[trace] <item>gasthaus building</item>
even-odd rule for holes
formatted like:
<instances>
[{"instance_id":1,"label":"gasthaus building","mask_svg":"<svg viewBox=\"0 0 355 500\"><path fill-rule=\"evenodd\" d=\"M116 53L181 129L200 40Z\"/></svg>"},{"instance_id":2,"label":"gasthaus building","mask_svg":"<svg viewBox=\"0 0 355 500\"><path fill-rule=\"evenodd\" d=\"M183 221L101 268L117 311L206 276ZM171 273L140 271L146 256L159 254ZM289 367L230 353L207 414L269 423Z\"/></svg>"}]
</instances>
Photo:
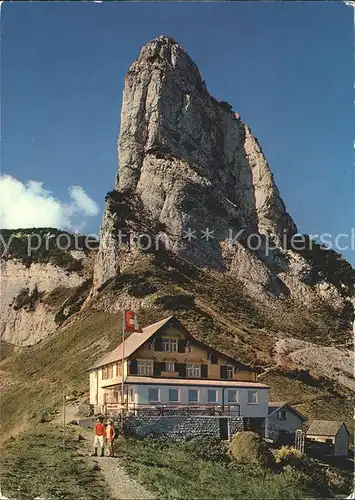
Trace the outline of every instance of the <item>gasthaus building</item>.
<instances>
[{"instance_id":1,"label":"gasthaus building","mask_svg":"<svg viewBox=\"0 0 355 500\"><path fill-rule=\"evenodd\" d=\"M171 316L131 334L125 342L112 351L107 353L90 368L90 404L94 406L96 412L106 411L110 413L121 411L124 402L124 407L133 411L156 408L179 409L214 409L222 414L226 414L242 418L247 427L264 435L268 425L268 386L257 382L256 372L249 367L222 353L194 338L176 317ZM124 393L122 399L122 380Z\"/></svg>"}]
</instances>

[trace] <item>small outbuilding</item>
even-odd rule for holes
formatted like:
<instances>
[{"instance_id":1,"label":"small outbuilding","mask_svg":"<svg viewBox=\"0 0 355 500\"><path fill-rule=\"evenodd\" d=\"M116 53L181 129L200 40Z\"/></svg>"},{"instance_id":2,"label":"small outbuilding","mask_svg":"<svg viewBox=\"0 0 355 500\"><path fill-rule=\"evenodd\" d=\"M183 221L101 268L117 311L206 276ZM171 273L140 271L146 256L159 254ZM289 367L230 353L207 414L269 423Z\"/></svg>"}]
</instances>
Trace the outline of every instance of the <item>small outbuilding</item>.
<instances>
[{"instance_id":1,"label":"small outbuilding","mask_svg":"<svg viewBox=\"0 0 355 500\"><path fill-rule=\"evenodd\" d=\"M309 441L313 441L319 443L324 443L327 447L329 453L335 456L348 456L349 432L344 422L338 421L314 420L311 423L306 433L306 437Z\"/></svg>"},{"instance_id":2,"label":"small outbuilding","mask_svg":"<svg viewBox=\"0 0 355 500\"><path fill-rule=\"evenodd\" d=\"M296 430L301 429L307 418L286 402L282 402L269 402L268 407L269 431L269 436L273 441L285 444L290 444L294 442L294 439Z\"/></svg>"}]
</instances>

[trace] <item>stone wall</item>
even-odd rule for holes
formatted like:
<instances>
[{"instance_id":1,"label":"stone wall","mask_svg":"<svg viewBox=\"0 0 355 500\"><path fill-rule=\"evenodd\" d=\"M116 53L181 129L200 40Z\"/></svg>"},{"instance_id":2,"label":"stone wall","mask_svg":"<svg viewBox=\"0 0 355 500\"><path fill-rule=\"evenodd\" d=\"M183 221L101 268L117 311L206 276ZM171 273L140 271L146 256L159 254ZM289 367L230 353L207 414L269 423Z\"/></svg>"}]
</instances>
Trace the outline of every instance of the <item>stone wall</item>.
<instances>
[{"instance_id":1,"label":"stone wall","mask_svg":"<svg viewBox=\"0 0 355 500\"><path fill-rule=\"evenodd\" d=\"M211 416L163 415L138 414L126 417L122 425L122 434L134 434L143 437L155 435L163 435L172 439L181 440L201 435L218 438L226 436L221 435L220 426L226 429L229 425L229 437L237 432L243 430L243 417L221 417ZM224 422L219 421L224 420Z\"/></svg>"}]
</instances>

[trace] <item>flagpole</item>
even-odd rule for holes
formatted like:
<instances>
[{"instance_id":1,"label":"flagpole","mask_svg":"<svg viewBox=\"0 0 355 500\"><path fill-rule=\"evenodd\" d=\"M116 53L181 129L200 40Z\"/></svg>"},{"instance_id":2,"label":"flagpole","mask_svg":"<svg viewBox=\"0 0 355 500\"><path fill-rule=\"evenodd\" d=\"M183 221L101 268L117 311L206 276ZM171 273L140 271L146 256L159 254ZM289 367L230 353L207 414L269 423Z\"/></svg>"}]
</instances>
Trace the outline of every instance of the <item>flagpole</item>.
<instances>
[{"instance_id":1,"label":"flagpole","mask_svg":"<svg viewBox=\"0 0 355 500\"><path fill-rule=\"evenodd\" d=\"M121 386L121 399L122 409L123 411L124 403L124 360L125 354L124 350L125 334L125 311L123 311L122 324L122 354L121 373L122 377Z\"/></svg>"}]
</instances>

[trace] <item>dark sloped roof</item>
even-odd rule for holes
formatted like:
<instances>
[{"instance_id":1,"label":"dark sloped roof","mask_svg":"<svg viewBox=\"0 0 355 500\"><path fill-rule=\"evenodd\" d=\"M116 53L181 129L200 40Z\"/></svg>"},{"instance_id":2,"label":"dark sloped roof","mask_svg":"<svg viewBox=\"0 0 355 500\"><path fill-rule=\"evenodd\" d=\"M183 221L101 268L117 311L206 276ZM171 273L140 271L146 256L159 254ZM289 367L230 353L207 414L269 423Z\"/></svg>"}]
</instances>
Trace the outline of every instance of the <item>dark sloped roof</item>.
<instances>
[{"instance_id":1,"label":"dark sloped roof","mask_svg":"<svg viewBox=\"0 0 355 500\"><path fill-rule=\"evenodd\" d=\"M282 402L278 401L279 402L269 402L268 405L268 412L269 416L275 413L278 409L285 408L297 415L302 420L307 420L305 416L292 406L286 402Z\"/></svg>"},{"instance_id":2,"label":"dark sloped roof","mask_svg":"<svg viewBox=\"0 0 355 500\"><path fill-rule=\"evenodd\" d=\"M281 402L280 401L274 402L270 401L268 404L269 409L269 413L270 413L279 408L280 408L287 404L286 403L285 401Z\"/></svg>"},{"instance_id":3,"label":"dark sloped roof","mask_svg":"<svg viewBox=\"0 0 355 500\"><path fill-rule=\"evenodd\" d=\"M331 436L335 436L343 424L345 425L343 421L339 421L314 420L311 423L306 435L316 435Z\"/></svg>"}]
</instances>

